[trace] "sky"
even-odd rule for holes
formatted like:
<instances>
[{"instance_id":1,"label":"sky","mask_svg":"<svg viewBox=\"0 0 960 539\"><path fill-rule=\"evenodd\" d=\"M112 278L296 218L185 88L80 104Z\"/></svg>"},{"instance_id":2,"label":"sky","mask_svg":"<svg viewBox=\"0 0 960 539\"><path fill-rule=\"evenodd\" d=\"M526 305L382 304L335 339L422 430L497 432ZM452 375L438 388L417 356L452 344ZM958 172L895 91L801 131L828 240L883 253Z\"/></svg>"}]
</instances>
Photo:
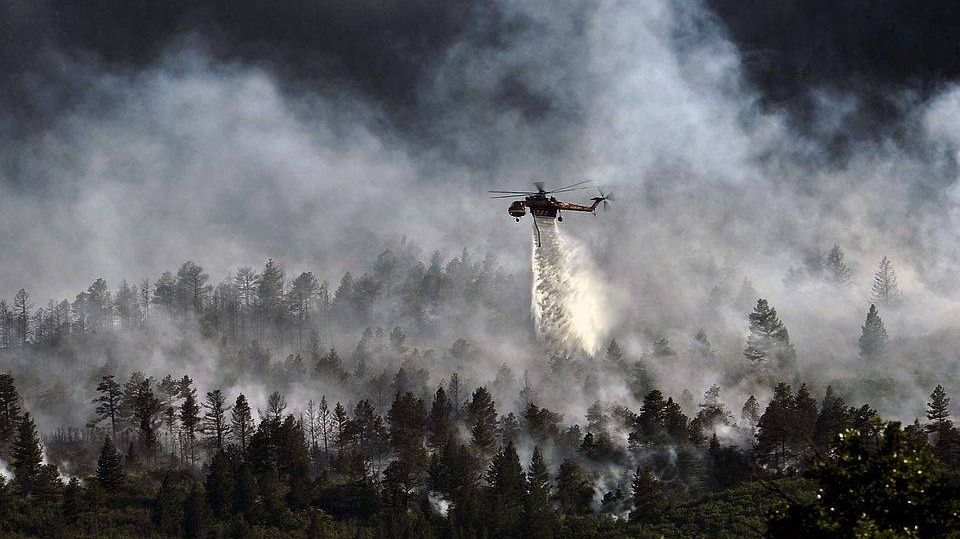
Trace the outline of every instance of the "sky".
<instances>
[{"instance_id":1,"label":"sky","mask_svg":"<svg viewBox=\"0 0 960 539\"><path fill-rule=\"evenodd\" d=\"M906 283L941 301L952 301L957 292L957 166L958 54L952 38L960 10L947 3L833 1L829 2L609 1L283 2L84 2L11 0L0 6L0 293L8 297L25 286L41 300L71 296L96 278L140 280L195 258L217 279L240 265L261 265L272 256L293 269L316 269L329 280L372 259L388 240L405 235L431 249L493 251L507 268L527 271L530 230L509 220L503 203L485 198L485 189L526 187L536 180L557 186L587 178L618 193L614 212L572 220L563 227L586 244L611 282L634 298L646 276L679 272L696 281L690 258L736 261L762 293L776 294L785 269L836 243L843 246L864 287L881 255L890 254ZM656 286L683 297L671 282Z\"/></svg>"}]
</instances>

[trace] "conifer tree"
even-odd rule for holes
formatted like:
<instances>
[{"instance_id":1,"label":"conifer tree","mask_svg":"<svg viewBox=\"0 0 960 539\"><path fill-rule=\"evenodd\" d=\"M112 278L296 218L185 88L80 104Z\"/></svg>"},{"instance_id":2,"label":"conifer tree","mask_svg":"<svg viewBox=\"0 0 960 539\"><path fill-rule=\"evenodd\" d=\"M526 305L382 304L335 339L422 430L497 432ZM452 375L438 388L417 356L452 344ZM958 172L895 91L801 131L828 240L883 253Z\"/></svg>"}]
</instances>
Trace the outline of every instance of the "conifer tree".
<instances>
[{"instance_id":1,"label":"conifer tree","mask_svg":"<svg viewBox=\"0 0 960 539\"><path fill-rule=\"evenodd\" d=\"M22 419L21 406L21 399L16 387L14 377L8 373L0 373L0 455L5 457L14 439L17 428Z\"/></svg>"},{"instance_id":2,"label":"conifer tree","mask_svg":"<svg viewBox=\"0 0 960 539\"><path fill-rule=\"evenodd\" d=\"M624 352L615 339L612 339L605 350L604 358L607 364L618 367L622 367L624 362Z\"/></svg>"},{"instance_id":3,"label":"conifer tree","mask_svg":"<svg viewBox=\"0 0 960 539\"><path fill-rule=\"evenodd\" d=\"M454 433L455 426L452 411L452 404L447 398L446 392L441 385L437 390L430 410L427 422L427 427L428 437L427 441L429 446L436 450L442 447Z\"/></svg>"},{"instance_id":4,"label":"conifer tree","mask_svg":"<svg viewBox=\"0 0 960 539\"><path fill-rule=\"evenodd\" d=\"M111 374L107 374L102 377L97 387L98 395L93 402L97 405L95 411L95 424L105 420L109 421L113 438L117 435L121 411L122 390L119 383L115 381L115 376Z\"/></svg>"},{"instance_id":5,"label":"conifer tree","mask_svg":"<svg viewBox=\"0 0 960 539\"><path fill-rule=\"evenodd\" d=\"M151 515L153 523L161 532L171 535L178 535L182 532L183 516L183 506L179 491L179 487L171 472L164 475L159 489L151 507Z\"/></svg>"},{"instance_id":6,"label":"conifer tree","mask_svg":"<svg viewBox=\"0 0 960 539\"><path fill-rule=\"evenodd\" d=\"M664 421L666 404L660 391L655 389L649 392L644 399L640 413L637 417L632 431L629 436L630 446L634 448L659 442L664 432Z\"/></svg>"},{"instance_id":7,"label":"conifer tree","mask_svg":"<svg viewBox=\"0 0 960 539\"><path fill-rule=\"evenodd\" d=\"M205 502L203 492L199 486L193 483L183 502L183 532L185 537L192 538L199 538L204 536L207 516L206 512L207 506Z\"/></svg>"},{"instance_id":8,"label":"conifer tree","mask_svg":"<svg viewBox=\"0 0 960 539\"><path fill-rule=\"evenodd\" d=\"M759 405L754 395L750 395L746 402L744 404L741 413L741 421L743 422L754 432L759 421L760 415Z\"/></svg>"},{"instance_id":9,"label":"conifer tree","mask_svg":"<svg viewBox=\"0 0 960 539\"><path fill-rule=\"evenodd\" d=\"M205 487L207 501L215 518L224 518L230 514L234 492L233 477L230 460L223 451L217 451L210 463L210 469L206 479Z\"/></svg>"},{"instance_id":10,"label":"conifer tree","mask_svg":"<svg viewBox=\"0 0 960 539\"><path fill-rule=\"evenodd\" d=\"M195 445L197 428L200 422L200 408L196 399L196 390L190 386L192 382L188 377L184 376L181 392L183 399L180 409L179 417L181 425L184 442L184 447L187 461L193 464L195 457Z\"/></svg>"},{"instance_id":11,"label":"conifer tree","mask_svg":"<svg viewBox=\"0 0 960 539\"><path fill-rule=\"evenodd\" d=\"M714 357L714 353L710 342L704 329L700 327L694 337L691 347L693 353L705 360L712 360Z\"/></svg>"},{"instance_id":12,"label":"conifer tree","mask_svg":"<svg viewBox=\"0 0 960 539\"><path fill-rule=\"evenodd\" d=\"M744 351L744 355L752 364L755 370L759 372L764 372L771 368L776 369L781 372L792 372L795 368L796 353L790 341L787 330L777 316L776 310L770 307L766 299L759 299L754 311L749 314L750 330Z\"/></svg>"},{"instance_id":13,"label":"conifer tree","mask_svg":"<svg viewBox=\"0 0 960 539\"><path fill-rule=\"evenodd\" d=\"M251 410L245 396L241 393L239 394L231 411L231 420L230 431L233 438L239 446L241 454L245 455L248 447L250 436L252 435L254 428Z\"/></svg>"},{"instance_id":14,"label":"conifer tree","mask_svg":"<svg viewBox=\"0 0 960 539\"><path fill-rule=\"evenodd\" d=\"M841 248L836 243L824 258L823 263L824 274L827 281L837 286L846 286L850 285L851 273L844 260L844 254Z\"/></svg>"},{"instance_id":15,"label":"conifer tree","mask_svg":"<svg viewBox=\"0 0 960 539\"><path fill-rule=\"evenodd\" d=\"M161 404L154 394L151 385L151 380L146 378L137 383L133 398L133 414L134 420L139 427L141 443L145 451L151 453L157 444L156 425L156 418L161 408Z\"/></svg>"},{"instance_id":16,"label":"conifer tree","mask_svg":"<svg viewBox=\"0 0 960 539\"><path fill-rule=\"evenodd\" d=\"M929 422L926 428L928 432L934 433L939 437L946 437L953 426L950 416L949 406L950 400L942 385L938 384L930 396L930 400L927 404L927 411L926 415Z\"/></svg>"},{"instance_id":17,"label":"conifer tree","mask_svg":"<svg viewBox=\"0 0 960 539\"><path fill-rule=\"evenodd\" d=\"M37 501L40 506L48 505L60 500L64 486L60 476L58 468L53 464L41 464L34 484L30 493Z\"/></svg>"},{"instance_id":18,"label":"conifer tree","mask_svg":"<svg viewBox=\"0 0 960 539\"><path fill-rule=\"evenodd\" d=\"M101 448L97 463L97 483L107 492L113 492L117 487L123 483L124 475L121 457L115 446L112 438L107 435Z\"/></svg>"},{"instance_id":19,"label":"conifer tree","mask_svg":"<svg viewBox=\"0 0 960 539\"><path fill-rule=\"evenodd\" d=\"M653 520L658 516L663 506L663 497L661 483L655 476L651 468L647 466L637 468L632 480L631 487L633 499L633 509L630 513L630 520L634 522L648 522Z\"/></svg>"},{"instance_id":20,"label":"conifer tree","mask_svg":"<svg viewBox=\"0 0 960 539\"><path fill-rule=\"evenodd\" d=\"M823 454L827 453L835 442L838 434L846 427L847 419L847 412L844 400L840 397L834 395L833 387L828 385L814 429L813 442L814 447Z\"/></svg>"},{"instance_id":21,"label":"conifer tree","mask_svg":"<svg viewBox=\"0 0 960 539\"><path fill-rule=\"evenodd\" d=\"M560 465L557 481L556 498L563 513L567 515L579 515L588 514L591 510L591 506L594 495L594 490L579 464L574 459L567 459Z\"/></svg>"},{"instance_id":22,"label":"conifer tree","mask_svg":"<svg viewBox=\"0 0 960 539\"><path fill-rule=\"evenodd\" d=\"M523 523L523 536L533 539L553 539L557 520L556 514L551 503L552 496L549 472L541 451L539 447L535 447L527 474L527 495L524 510Z\"/></svg>"},{"instance_id":23,"label":"conifer tree","mask_svg":"<svg viewBox=\"0 0 960 539\"><path fill-rule=\"evenodd\" d=\"M878 270L875 274L869 302L887 307L895 307L900 303L902 296L898 286L896 273L891 263L887 257L883 255Z\"/></svg>"},{"instance_id":24,"label":"conifer tree","mask_svg":"<svg viewBox=\"0 0 960 539\"><path fill-rule=\"evenodd\" d=\"M36 483L41 470L42 456L42 448L35 424L29 413L25 413L18 427L12 450L13 468L13 485L16 491L24 495L31 493Z\"/></svg>"},{"instance_id":25,"label":"conifer tree","mask_svg":"<svg viewBox=\"0 0 960 539\"><path fill-rule=\"evenodd\" d=\"M484 454L491 455L496 448L497 441L496 436L497 416L495 407L491 394L482 386L475 390L466 411L471 432L473 444Z\"/></svg>"},{"instance_id":26,"label":"conifer tree","mask_svg":"<svg viewBox=\"0 0 960 539\"><path fill-rule=\"evenodd\" d=\"M80 499L81 489L79 481L77 477L71 477L64 490L63 496L62 513L65 521L69 524L76 524L80 511Z\"/></svg>"},{"instance_id":27,"label":"conifer tree","mask_svg":"<svg viewBox=\"0 0 960 539\"><path fill-rule=\"evenodd\" d=\"M875 305L871 304L864 324L861 329L861 335L858 341L861 359L869 360L875 360L883 356L886 350L888 336Z\"/></svg>"},{"instance_id":28,"label":"conifer tree","mask_svg":"<svg viewBox=\"0 0 960 539\"><path fill-rule=\"evenodd\" d=\"M794 450L797 454L801 454L807 451L812 444L818 413L817 404L810 394L806 384L801 384L794 398L793 405L793 413L791 441Z\"/></svg>"},{"instance_id":29,"label":"conifer tree","mask_svg":"<svg viewBox=\"0 0 960 539\"><path fill-rule=\"evenodd\" d=\"M216 389L207 393L203 407L205 411L203 417L203 430L207 435L211 445L221 451L224 447L225 438L229 430L225 413L231 409L225 405L226 399L220 389Z\"/></svg>"},{"instance_id":30,"label":"conifer tree","mask_svg":"<svg viewBox=\"0 0 960 539\"><path fill-rule=\"evenodd\" d=\"M256 510L256 504L257 490L256 481L251 466L248 462L244 461L240 465L236 475L236 483L234 491L233 504L234 511L242 515L248 520L253 520Z\"/></svg>"},{"instance_id":31,"label":"conifer tree","mask_svg":"<svg viewBox=\"0 0 960 539\"><path fill-rule=\"evenodd\" d=\"M491 534L496 537L518 537L526 487L524 473L514 446L512 442L508 442L493 458L486 477L490 492Z\"/></svg>"},{"instance_id":32,"label":"conifer tree","mask_svg":"<svg viewBox=\"0 0 960 539\"><path fill-rule=\"evenodd\" d=\"M782 475L787 466L790 455L790 443L793 430L792 419L793 419L794 399L790 391L790 386L780 382L775 388L773 398L769 404L758 422L757 441L756 451L759 462L763 465L773 467L778 476Z\"/></svg>"}]
</instances>

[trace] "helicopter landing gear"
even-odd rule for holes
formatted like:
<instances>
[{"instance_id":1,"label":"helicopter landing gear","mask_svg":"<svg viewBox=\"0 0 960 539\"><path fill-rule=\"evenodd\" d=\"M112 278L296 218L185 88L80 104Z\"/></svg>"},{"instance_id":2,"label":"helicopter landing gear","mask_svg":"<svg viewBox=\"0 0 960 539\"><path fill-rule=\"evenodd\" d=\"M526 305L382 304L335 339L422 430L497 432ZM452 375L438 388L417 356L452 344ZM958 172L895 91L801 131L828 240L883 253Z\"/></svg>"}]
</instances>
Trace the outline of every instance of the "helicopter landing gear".
<instances>
[{"instance_id":1,"label":"helicopter landing gear","mask_svg":"<svg viewBox=\"0 0 960 539\"><path fill-rule=\"evenodd\" d=\"M520 218L518 217L514 219L516 219L516 222L520 222Z\"/></svg>"},{"instance_id":2,"label":"helicopter landing gear","mask_svg":"<svg viewBox=\"0 0 960 539\"><path fill-rule=\"evenodd\" d=\"M563 220L562 216L558 215L557 220L558 222L562 222Z\"/></svg>"}]
</instances>

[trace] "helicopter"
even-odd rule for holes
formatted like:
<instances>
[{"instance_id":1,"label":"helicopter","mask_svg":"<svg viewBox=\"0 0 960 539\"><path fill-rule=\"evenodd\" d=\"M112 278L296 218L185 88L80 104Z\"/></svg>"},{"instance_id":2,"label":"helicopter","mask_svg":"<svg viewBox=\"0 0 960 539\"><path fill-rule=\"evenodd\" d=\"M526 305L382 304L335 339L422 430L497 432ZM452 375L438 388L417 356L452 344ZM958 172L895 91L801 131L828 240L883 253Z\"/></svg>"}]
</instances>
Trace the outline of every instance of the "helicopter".
<instances>
[{"instance_id":1,"label":"helicopter","mask_svg":"<svg viewBox=\"0 0 960 539\"><path fill-rule=\"evenodd\" d=\"M536 221L538 217L555 219L561 223L563 219L561 210L595 213L596 208L602 203L604 209L608 209L608 201L614 200L612 193L605 193L599 189L599 195L591 198L592 204L586 205L563 202L551 195L589 189L587 185L592 180L585 180L554 190L546 190L544 182L534 182L537 191L517 191L495 190L488 191L494 199L524 197L524 199L512 202L507 211L518 223L525 214L528 207L534 218L534 222L537 232L537 243L540 247L540 234Z\"/></svg>"}]
</instances>

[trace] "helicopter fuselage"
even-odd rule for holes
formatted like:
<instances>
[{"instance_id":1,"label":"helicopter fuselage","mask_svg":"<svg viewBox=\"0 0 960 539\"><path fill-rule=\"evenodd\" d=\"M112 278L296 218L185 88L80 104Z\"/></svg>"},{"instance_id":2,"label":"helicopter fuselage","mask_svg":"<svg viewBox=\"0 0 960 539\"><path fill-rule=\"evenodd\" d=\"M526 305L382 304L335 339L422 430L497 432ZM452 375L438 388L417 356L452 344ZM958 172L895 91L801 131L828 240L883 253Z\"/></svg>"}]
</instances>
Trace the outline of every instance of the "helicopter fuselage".
<instances>
[{"instance_id":1,"label":"helicopter fuselage","mask_svg":"<svg viewBox=\"0 0 960 539\"><path fill-rule=\"evenodd\" d=\"M549 197L537 194L525 197L522 201L518 200L513 202L508 209L508 213L512 216L518 219L526 214L526 209L529 208L531 213L534 217L557 218L560 210L588 212L593 212L602 200L599 196L595 198L590 206L563 202L558 200L554 197Z\"/></svg>"}]
</instances>

